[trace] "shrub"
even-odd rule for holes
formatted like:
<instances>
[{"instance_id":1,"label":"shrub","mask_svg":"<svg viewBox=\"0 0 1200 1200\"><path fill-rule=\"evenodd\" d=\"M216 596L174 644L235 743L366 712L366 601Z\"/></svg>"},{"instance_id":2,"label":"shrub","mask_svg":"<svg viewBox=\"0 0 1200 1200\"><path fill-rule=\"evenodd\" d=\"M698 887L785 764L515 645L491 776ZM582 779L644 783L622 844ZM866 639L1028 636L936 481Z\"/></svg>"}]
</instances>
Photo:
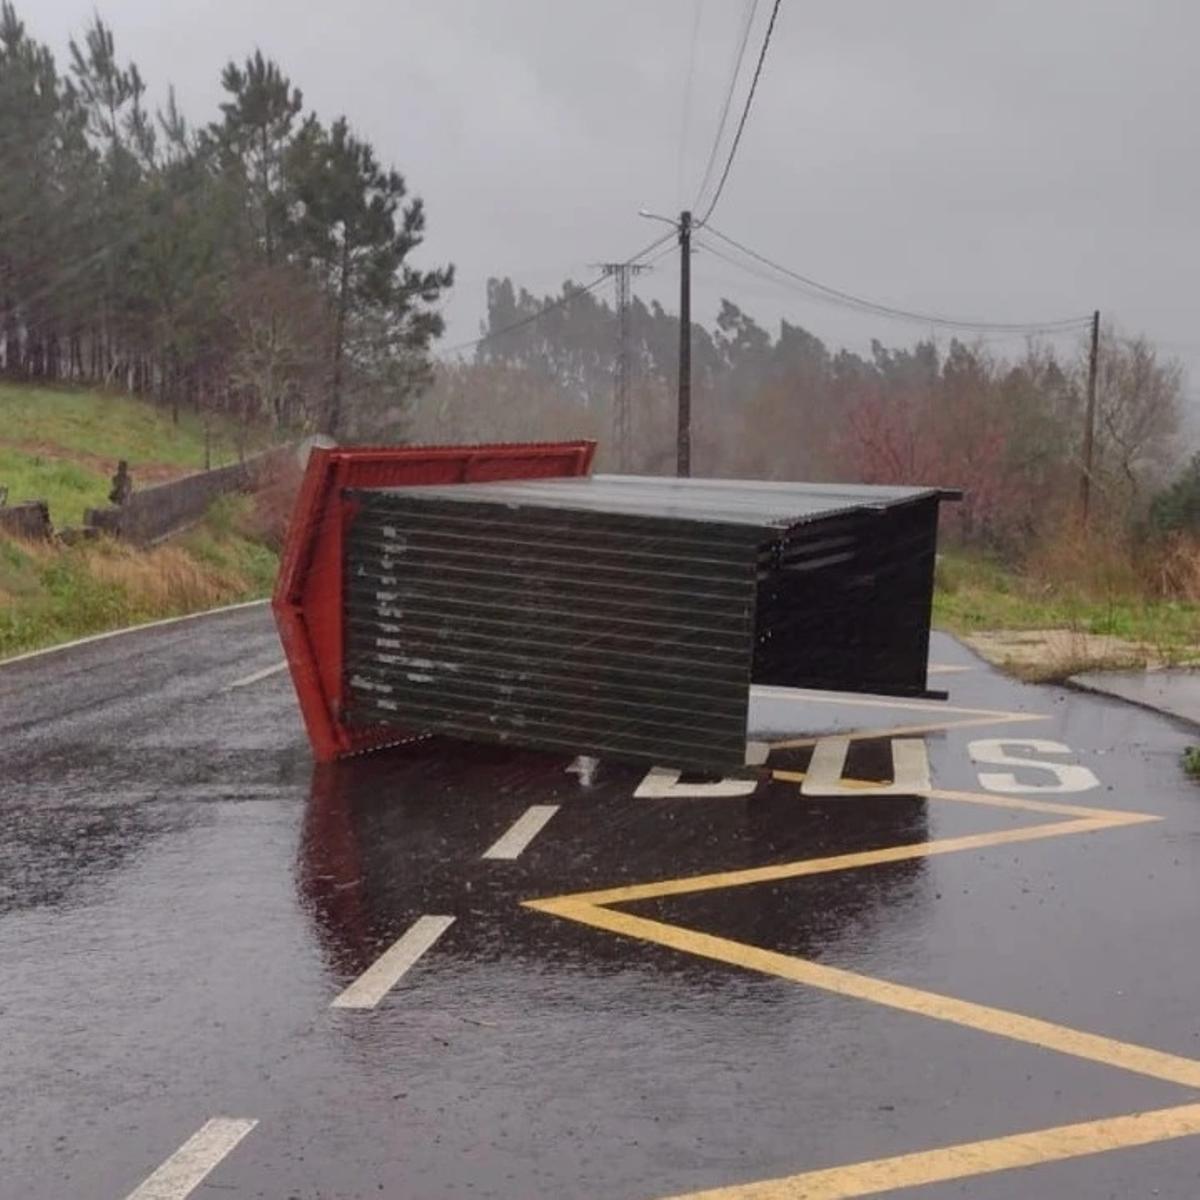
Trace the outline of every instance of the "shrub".
<instances>
[{"instance_id":1,"label":"shrub","mask_svg":"<svg viewBox=\"0 0 1200 1200\"><path fill-rule=\"evenodd\" d=\"M1155 496L1150 505L1149 518L1152 529L1159 533L1182 532L1200 535L1200 454L1196 454L1191 460L1178 479Z\"/></svg>"}]
</instances>

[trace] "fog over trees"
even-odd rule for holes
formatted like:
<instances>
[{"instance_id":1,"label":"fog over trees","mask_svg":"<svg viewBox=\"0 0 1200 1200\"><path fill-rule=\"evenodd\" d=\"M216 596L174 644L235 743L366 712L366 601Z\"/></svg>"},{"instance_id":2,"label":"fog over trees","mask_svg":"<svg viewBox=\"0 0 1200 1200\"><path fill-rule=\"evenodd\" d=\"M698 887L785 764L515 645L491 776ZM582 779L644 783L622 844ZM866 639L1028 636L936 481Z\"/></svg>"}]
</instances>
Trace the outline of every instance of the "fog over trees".
<instances>
[{"instance_id":1,"label":"fog over trees","mask_svg":"<svg viewBox=\"0 0 1200 1200\"><path fill-rule=\"evenodd\" d=\"M62 68L6 1L0 10L0 365L9 378L93 384L144 393L172 406L187 405L340 434L381 395L408 393L429 377L429 346L443 328L436 301L454 277L450 266L418 267L411 261L425 230L425 209L398 172L386 167L343 117L328 121L304 109L303 95L278 65L258 51L223 68L221 111L194 126L170 96L164 108L151 112L140 67L123 60L112 32L98 16L70 47L70 62Z\"/></svg>"},{"instance_id":2,"label":"fog over trees","mask_svg":"<svg viewBox=\"0 0 1200 1200\"><path fill-rule=\"evenodd\" d=\"M1003 357L984 344L952 339L893 349L875 340L867 356L831 346L786 319L773 331L760 326L752 315L726 299L712 330L693 325L693 471L697 474L966 487L966 501L948 508L957 533L970 541L1019 550L1078 503L1087 378L1086 341L1064 351L1034 340ZM534 438L588 433L601 439L601 467L613 464L610 445L617 319L605 300L569 281L557 296L535 296L503 278L489 282L485 338L467 357L440 367L433 389L410 410L409 432L421 440ZM1093 482L1093 506L1122 521L1136 522L1180 462L1183 385L1179 365L1161 360L1150 343L1104 328L1100 341ZM673 473L679 319L634 297L628 315L632 384L632 467L636 472Z\"/></svg>"},{"instance_id":3,"label":"fog over trees","mask_svg":"<svg viewBox=\"0 0 1200 1200\"><path fill-rule=\"evenodd\" d=\"M591 435L601 440L600 466L614 466L611 439L617 321L604 293L567 280L557 294L535 296L510 277L489 280L482 341L437 360L441 304L454 280L453 266L429 263L421 253L427 215L421 200L343 115L328 118L306 109L302 89L260 49L232 57L221 71L222 104L196 123L167 90L165 104L151 109L145 78L98 15L71 45L61 64L6 1L0 5L0 372L9 379L98 386L143 394L174 411L218 412L292 433L319 429L343 440L481 441ZM1006 550L1027 546L1078 502L1087 374L1086 346L1032 341L1014 352L954 338L849 353L786 320L768 329L733 298L724 301L712 328L693 325L694 470L697 474L962 486L969 494L952 519L962 538ZM1182 466L1183 373L1145 340L1105 327L1099 353L1093 504L1128 530L1153 513L1192 511L1187 503L1153 504ZM634 297L628 315L633 471L673 471L679 326L675 314Z\"/></svg>"}]
</instances>

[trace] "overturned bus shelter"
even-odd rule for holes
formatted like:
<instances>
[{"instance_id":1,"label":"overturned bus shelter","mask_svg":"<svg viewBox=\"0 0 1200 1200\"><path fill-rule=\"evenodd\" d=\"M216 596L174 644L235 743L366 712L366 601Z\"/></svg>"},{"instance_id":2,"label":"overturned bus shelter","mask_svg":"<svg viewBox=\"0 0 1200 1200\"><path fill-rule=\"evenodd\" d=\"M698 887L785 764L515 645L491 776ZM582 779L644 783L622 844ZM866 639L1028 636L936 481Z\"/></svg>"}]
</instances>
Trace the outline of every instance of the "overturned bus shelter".
<instances>
[{"instance_id":1,"label":"overturned bus shelter","mask_svg":"<svg viewBox=\"0 0 1200 1200\"><path fill-rule=\"evenodd\" d=\"M570 474L506 479L495 470L487 481L340 488L335 734L329 758L416 731L695 769L723 770L744 763L750 684L927 697L926 671L939 502L955 494L936 489Z\"/></svg>"}]
</instances>

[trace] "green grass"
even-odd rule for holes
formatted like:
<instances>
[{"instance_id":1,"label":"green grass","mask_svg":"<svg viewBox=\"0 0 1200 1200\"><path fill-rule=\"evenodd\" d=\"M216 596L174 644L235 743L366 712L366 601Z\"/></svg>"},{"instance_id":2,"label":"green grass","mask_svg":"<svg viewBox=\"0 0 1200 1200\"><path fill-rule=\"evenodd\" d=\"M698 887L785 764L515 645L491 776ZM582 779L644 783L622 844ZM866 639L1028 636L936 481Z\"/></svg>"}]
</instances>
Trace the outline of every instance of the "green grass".
<instances>
[{"instance_id":1,"label":"green grass","mask_svg":"<svg viewBox=\"0 0 1200 1200\"><path fill-rule=\"evenodd\" d=\"M104 539L70 546L34 545L0 537L0 658L105 630L265 596L270 592L278 562L274 552L243 532L252 498L240 495L219 500L202 523L170 543L145 552Z\"/></svg>"},{"instance_id":2,"label":"green grass","mask_svg":"<svg viewBox=\"0 0 1200 1200\"><path fill-rule=\"evenodd\" d=\"M248 594L239 598L250 599L268 595L273 586L278 567L278 555L268 547L246 535L242 529L252 501L245 495L231 495L217 499L210 508L206 520L177 539L177 543L198 561L221 572L231 573L246 581Z\"/></svg>"},{"instance_id":3,"label":"green grass","mask_svg":"<svg viewBox=\"0 0 1200 1200\"><path fill-rule=\"evenodd\" d=\"M87 567L88 560L82 547L55 551L0 538L0 658L119 625L129 608L122 588L92 579Z\"/></svg>"},{"instance_id":4,"label":"green grass","mask_svg":"<svg viewBox=\"0 0 1200 1200\"><path fill-rule=\"evenodd\" d=\"M52 521L59 528L81 525L85 508L105 506L110 485L109 477L101 472L64 459L56 459L15 450L0 444L0 486L7 486L9 503L37 499L49 502Z\"/></svg>"},{"instance_id":5,"label":"green grass","mask_svg":"<svg viewBox=\"0 0 1200 1200\"><path fill-rule=\"evenodd\" d=\"M1183 751L1182 762L1184 772L1194 779L1200 779L1200 746L1189 746Z\"/></svg>"},{"instance_id":6,"label":"green grass","mask_svg":"<svg viewBox=\"0 0 1200 1200\"><path fill-rule=\"evenodd\" d=\"M1175 601L1155 600L1115 589L1107 594L1089 594L1084 588L1041 581L984 559L955 553L940 555L934 601L934 621L938 626L958 634L987 630L1067 629L1084 633L1114 636L1153 647L1162 656L1169 659L1185 656L1200 643L1200 605Z\"/></svg>"},{"instance_id":7,"label":"green grass","mask_svg":"<svg viewBox=\"0 0 1200 1200\"><path fill-rule=\"evenodd\" d=\"M62 389L0 384L0 439L6 442L37 442L88 455L140 462L168 463L198 471L204 467L204 433L202 420L192 411L181 411L179 424L173 424L169 410L137 398L83 389ZM229 422L214 423L212 443L213 467L236 459L236 446ZM268 440L260 429L248 436L248 449L261 448Z\"/></svg>"},{"instance_id":8,"label":"green grass","mask_svg":"<svg viewBox=\"0 0 1200 1200\"><path fill-rule=\"evenodd\" d=\"M158 548L142 551L107 540L31 545L0 537L0 657L116 627L263 596L269 592L277 568L277 554L260 540L261 520L250 497L236 496L217 501L201 524ZM85 508L105 506L117 459L128 460L135 487L205 468L205 431L198 416L187 411L174 423L169 412L139 399L93 391L0 384L0 486L7 486L10 504L29 499L46 500L56 529L81 525ZM213 422L210 465L217 466L237 459L236 432L229 423ZM268 445L266 433L260 429L245 439L247 452Z\"/></svg>"},{"instance_id":9,"label":"green grass","mask_svg":"<svg viewBox=\"0 0 1200 1200\"><path fill-rule=\"evenodd\" d=\"M8 486L10 503L34 499L48 500L52 521L57 529L80 524L85 508L105 505L117 459L127 459L137 487L139 466L175 467L180 475L205 468L204 424L194 412L183 412L176 426L169 411L142 400L81 389L58 389L0 384L0 486ZM237 450L232 424L214 421L211 445L211 465L215 467L236 460ZM256 430L246 438L248 451L264 447L268 440L265 430Z\"/></svg>"}]
</instances>

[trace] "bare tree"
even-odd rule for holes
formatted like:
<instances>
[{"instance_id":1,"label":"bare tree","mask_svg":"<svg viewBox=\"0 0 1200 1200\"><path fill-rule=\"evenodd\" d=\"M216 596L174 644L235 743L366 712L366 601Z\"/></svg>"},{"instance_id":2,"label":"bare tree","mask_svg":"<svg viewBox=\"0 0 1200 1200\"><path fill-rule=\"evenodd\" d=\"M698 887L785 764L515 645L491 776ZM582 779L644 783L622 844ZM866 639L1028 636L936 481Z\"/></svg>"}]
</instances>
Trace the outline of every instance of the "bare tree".
<instances>
[{"instance_id":1,"label":"bare tree","mask_svg":"<svg viewBox=\"0 0 1200 1200\"><path fill-rule=\"evenodd\" d=\"M1178 465L1183 385L1183 370L1177 361L1160 362L1152 345L1143 337L1121 338L1109 327L1102 335L1098 359L1096 451L1097 472L1112 504L1126 512L1143 509L1149 493Z\"/></svg>"},{"instance_id":2,"label":"bare tree","mask_svg":"<svg viewBox=\"0 0 1200 1200\"><path fill-rule=\"evenodd\" d=\"M433 386L411 405L407 433L416 442L555 440L561 438L600 437L604 431L601 415L566 396L554 380L544 374L521 367L486 364L445 364L437 369Z\"/></svg>"},{"instance_id":3,"label":"bare tree","mask_svg":"<svg viewBox=\"0 0 1200 1200\"><path fill-rule=\"evenodd\" d=\"M278 425L307 425L315 423L319 413L298 411L301 397L319 397L323 380L330 326L330 317L319 290L298 270L285 266L262 266L238 280L229 309L235 341L228 379L240 401L237 406L246 419L267 419Z\"/></svg>"}]
</instances>

